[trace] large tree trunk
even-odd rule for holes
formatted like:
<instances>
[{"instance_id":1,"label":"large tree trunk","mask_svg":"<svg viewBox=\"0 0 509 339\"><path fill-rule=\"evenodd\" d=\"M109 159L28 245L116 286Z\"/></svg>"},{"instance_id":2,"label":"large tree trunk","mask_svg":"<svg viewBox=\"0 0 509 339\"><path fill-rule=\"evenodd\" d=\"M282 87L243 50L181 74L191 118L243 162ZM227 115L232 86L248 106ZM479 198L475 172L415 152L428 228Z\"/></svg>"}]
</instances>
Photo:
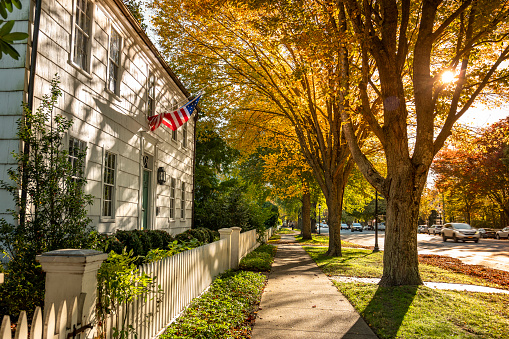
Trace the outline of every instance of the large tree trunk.
<instances>
[{"instance_id":1,"label":"large tree trunk","mask_svg":"<svg viewBox=\"0 0 509 339\"><path fill-rule=\"evenodd\" d=\"M311 240L312 239L311 234L311 199L311 194L309 190L305 190L302 199L303 204L302 205L302 217L303 221L302 230L302 235L303 239L307 240Z\"/></svg>"},{"instance_id":2,"label":"large tree trunk","mask_svg":"<svg viewBox=\"0 0 509 339\"><path fill-rule=\"evenodd\" d=\"M419 272L418 264L417 241L417 226L418 220L420 199L423 187L426 180L426 175L416 173L411 165L404 169L400 168L397 175L389 176L392 178L388 192L387 201L387 219L385 236L383 276L380 282L380 286L420 285L422 282Z\"/></svg>"},{"instance_id":3,"label":"large tree trunk","mask_svg":"<svg viewBox=\"0 0 509 339\"><path fill-rule=\"evenodd\" d=\"M342 256L341 247L341 240L340 231L343 197L344 189L344 185L345 184L341 183L333 187L329 190L330 194L326 197L329 214L328 216L329 236L329 245L327 253L328 256Z\"/></svg>"}]
</instances>

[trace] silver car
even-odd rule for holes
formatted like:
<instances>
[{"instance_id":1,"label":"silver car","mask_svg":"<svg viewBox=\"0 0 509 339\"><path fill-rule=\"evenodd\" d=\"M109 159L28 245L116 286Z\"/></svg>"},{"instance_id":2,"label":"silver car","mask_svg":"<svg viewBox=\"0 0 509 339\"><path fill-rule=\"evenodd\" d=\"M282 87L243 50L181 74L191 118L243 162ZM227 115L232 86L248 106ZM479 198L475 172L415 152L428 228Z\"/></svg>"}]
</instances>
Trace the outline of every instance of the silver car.
<instances>
[{"instance_id":1,"label":"silver car","mask_svg":"<svg viewBox=\"0 0 509 339\"><path fill-rule=\"evenodd\" d=\"M362 225L359 223L352 223L351 228L351 232L358 231L363 232Z\"/></svg>"},{"instance_id":2,"label":"silver car","mask_svg":"<svg viewBox=\"0 0 509 339\"><path fill-rule=\"evenodd\" d=\"M477 229L472 228L469 224L463 223L448 223L443 226L441 232L444 243L448 239L453 239L455 243L461 240L464 242L468 240L471 240L477 243L480 238L480 234Z\"/></svg>"},{"instance_id":3,"label":"silver car","mask_svg":"<svg viewBox=\"0 0 509 339\"><path fill-rule=\"evenodd\" d=\"M509 239L509 226L503 229L496 232L495 238L498 239L505 238Z\"/></svg>"}]
</instances>

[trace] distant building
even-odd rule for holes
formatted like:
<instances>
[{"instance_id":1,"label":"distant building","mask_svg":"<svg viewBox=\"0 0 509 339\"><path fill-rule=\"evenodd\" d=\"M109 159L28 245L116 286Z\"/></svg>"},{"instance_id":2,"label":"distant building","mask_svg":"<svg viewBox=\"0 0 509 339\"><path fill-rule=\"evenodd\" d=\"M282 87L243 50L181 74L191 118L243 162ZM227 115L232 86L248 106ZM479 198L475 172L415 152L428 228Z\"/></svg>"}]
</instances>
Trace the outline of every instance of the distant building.
<instances>
[{"instance_id":1,"label":"distant building","mask_svg":"<svg viewBox=\"0 0 509 339\"><path fill-rule=\"evenodd\" d=\"M174 132L163 126L150 133L146 116L176 108L177 103L185 103L188 93L127 9L120 0L42 0L34 97L34 109L38 107L42 96L49 92L50 82L56 73L60 76L63 94L57 105L58 112L74 120L74 124L66 140L70 148L87 148L85 170L87 181L86 191L96 197L88 213L99 232L112 232L118 229L164 229L175 235L191 227L192 209L194 142L194 120ZM29 43L14 45L22 57L17 61L5 55L0 61L0 179L7 179L6 169L15 166L11 153L22 147L16 136L16 121L22 114L21 101L27 102L31 45L34 11L32 2L23 0L23 10L15 10L8 18L16 20L13 31L30 33ZM12 197L3 190L0 194L2 210L14 207ZM158 170L166 172L167 182L158 184L156 179Z\"/></svg>"}]
</instances>

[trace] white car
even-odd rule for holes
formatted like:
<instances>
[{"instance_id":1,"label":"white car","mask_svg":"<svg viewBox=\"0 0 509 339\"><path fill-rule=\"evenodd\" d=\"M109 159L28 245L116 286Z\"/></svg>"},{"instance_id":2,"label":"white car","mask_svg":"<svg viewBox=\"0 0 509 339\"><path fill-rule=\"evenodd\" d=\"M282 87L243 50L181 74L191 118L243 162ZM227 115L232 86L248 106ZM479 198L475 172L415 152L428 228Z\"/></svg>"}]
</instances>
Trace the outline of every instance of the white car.
<instances>
[{"instance_id":1,"label":"white car","mask_svg":"<svg viewBox=\"0 0 509 339\"><path fill-rule=\"evenodd\" d=\"M428 228L428 234L430 235L434 235L441 234L441 230L443 226L441 225L433 225Z\"/></svg>"},{"instance_id":2,"label":"white car","mask_svg":"<svg viewBox=\"0 0 509 339\"><path fill-rule=\"evenodd\" d=\"M345 223L341 223L341 227L342 231L344 229L349 229L349 226Z\"/></svg>"},{"instance_id":3,"label":"white car","mask_svg":"<svg viewBox=\"0 0 509 339\"><path fill-rule=\"evenodd\" d=\"M352 223L351 228L351 232L358 231L363 232L362 225L359 223Z\"/></svg>"},{"instance_id":4,"label":"white car","mask_svg":"<svg viewBox=\"0 0 509 339\"><path fill-rule=\"evenodd\" d=\"M444 243L448 239L453 239L455 243L461 240L464 242L468 240L471 240L477 243L480 238L480 234L477 229L472 228L469 224L463 223L448 223L443 226L441 232Z\"/></svg>"},{"instance_id":5,"label":"white car","mask_svg":"<svg viewBox=\"0 0 509 339\"><path fill-rule=\"evenodd\" d=\"M495 238L498 239L505 238L509 239L509 226L503 229L496 232Z\"/></svg>"},{"instance_id":6,"label":"white car","mask_svg":"<svg viewBox=\"0 0 509 339\"><path fill-rule=\"evenodd\" d=\"M386 231L385 230L385 224L383 223L379 223L377 226L378 230Z\"/></svg>"}]
</instances>

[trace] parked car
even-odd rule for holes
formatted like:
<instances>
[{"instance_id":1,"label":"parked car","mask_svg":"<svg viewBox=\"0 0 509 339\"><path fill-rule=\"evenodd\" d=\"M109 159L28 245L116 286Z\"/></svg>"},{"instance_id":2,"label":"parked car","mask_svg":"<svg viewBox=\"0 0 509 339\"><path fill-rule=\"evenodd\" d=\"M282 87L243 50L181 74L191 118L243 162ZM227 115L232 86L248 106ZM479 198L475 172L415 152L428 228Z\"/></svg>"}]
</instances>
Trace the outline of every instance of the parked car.
<instances>
[{"instance_id":1,"label":"parked car","mask_svg":"<svg viewBox=\"0 0 509 339\"><path fill-rule=\"evenodd\" d=\"M504 228L503 229L496 232L496 239L506 238L509 239L509 226Z\"/></svg>"},{"instance_id":2,"label":"parked car","mask_svg":"<svg viewBox=\"0 0 509 339\"><path fill-rule=\"evenodd\" d=\"M477 229L472 228L469 224L463 223L448 223L444 225L441 231L442 236L444 243L448 239L453 239L455 243L461 240L464 242L468 240L471 240L477 243L480 238L480 234Z\"/></svg>"},{"instance_id":3,"label":"parked car","mask_svg":"<svg viewBox=\"0 0 509 339\"><path fill-rule=\"evenodd\" d=\"M367 225L363 227L363 230L374 230L374 226L370 225Z\"/></svg>"},{"instance_id":4,"label":"parked car","mask_svg":"<svg viewBox=\"0 0 509 339\"><path fill-rule=\"evenodd\" d=\"M496 238L497 229L487 228L479 228L478 230L482 238Z\"/></svg>"},{"instance_id":5,"label":"parked car","mask_svg":"<svg viewBox=\"0 0 509 339\"><path fill-rule=\"evenodd\" d=\"M359 223L352 223L351 228L351 232L358 231L362 232L363 230L362 225Z\"/></svg>"},{"instance_id":6,"label":"parked car","mask_svg":"<svg viewBox=\"0 0 509 339\"><path fill-rule=\"evenodd\" d=\"M349 229L349 226L345 223L341 223L341 227L342 231L344 229Z\"/></svg>"},{"instance_id":7,"label":"parked car","mask_svg":"<svg viewBox=\"0 0 509 339\"><path fill-rule=\"evenodd\" d=\"M323 228L328 228L328 225L326 223L322 223L321 226Z\"/></svg>"},{"instance_id":8,"label":"parked car","mask_svg":"<svg viewBox=\"0 0 509 339\"><path fill-rule=\"evenodd\" d=\"M427 233L428 229L428 226L426 225L419 225L418 228L418 233Z\"/></svg>"},{"instance_id":9,"label":"parked car","mask_svg":"<svg viewBox=\"0 0 509 339\"><path fill-rule=\"evenodd\" d=\"M433 235L439 234L441 233L442 225L433 225L428 228L428 234Z\"/></svg>"},{"instance_id":10,"label":"parked car","mask_svg":"<svg viewBox=\"0 0 509 339\"><path fill-rule=\"evenodd\" d=\"M377 228L379 229L377 230L385 231L386 226L385 225L384 223L378 223Z\"/></svg>"}]
</instances>

